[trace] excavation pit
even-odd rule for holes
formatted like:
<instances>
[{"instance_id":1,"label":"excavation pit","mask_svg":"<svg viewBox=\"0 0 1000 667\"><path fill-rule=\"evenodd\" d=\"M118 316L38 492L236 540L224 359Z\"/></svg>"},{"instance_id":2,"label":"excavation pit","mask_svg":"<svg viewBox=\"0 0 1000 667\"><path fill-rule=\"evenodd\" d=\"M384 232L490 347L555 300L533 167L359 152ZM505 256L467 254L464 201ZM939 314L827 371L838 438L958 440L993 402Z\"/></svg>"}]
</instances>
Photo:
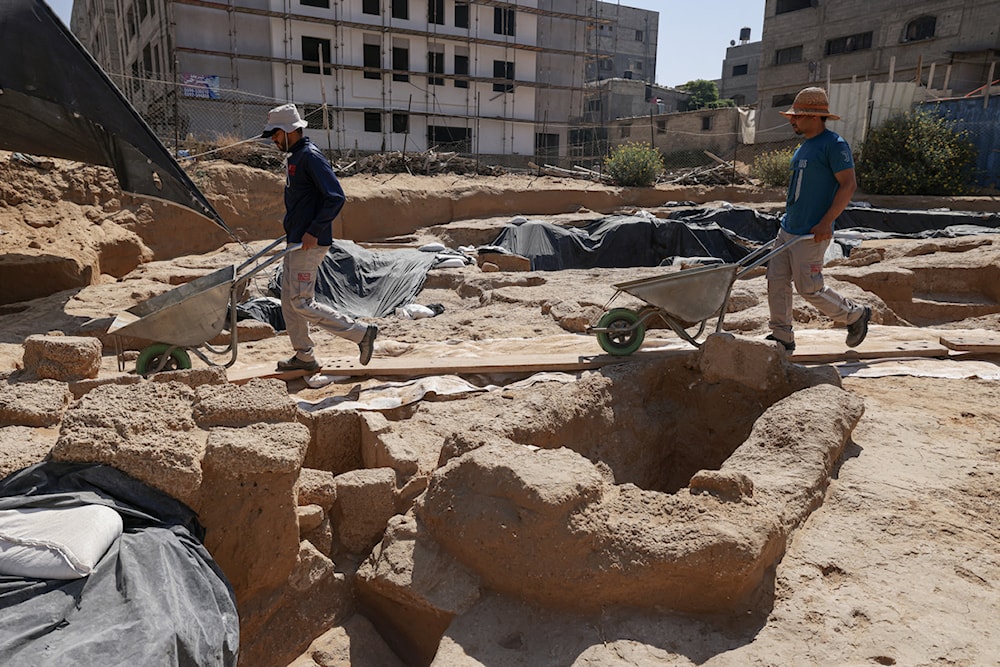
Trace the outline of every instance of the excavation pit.
<instances>
[{"instance_id":1,"label":"excavation pit","mask_svg":"<svg viewBox=\"0 0 1000 667\"><path fill-rule=\"evenodd\" d=\"M717 333L698 352L652 361L630 361L586 374L573 384L536 386L525 403L486 396L465 401L463 431L447 434L439 465L415 505L415 528L399 539L390 532L359 574L363 597L383 611L395 604L408 608L410 615L387 621L405 636L407 627L429 628L459 610L440 605L426 625L413 622L434 604L413 605L412 589L402 599L386 582L392 564L380 556L398 549L397 539L435 545L421 551L438 555L414 560L413 581L454 568L453 558L480 588L551 609L594 611L611 606L669 609L687 613L745 612L757 605L794 529L819 505L836 463L863 411L863 401L843 390L831 367L810 369L789 363L773 346ZM399 422L397 436L405 439L408 425Z\"/></svg>"}]
</instances>

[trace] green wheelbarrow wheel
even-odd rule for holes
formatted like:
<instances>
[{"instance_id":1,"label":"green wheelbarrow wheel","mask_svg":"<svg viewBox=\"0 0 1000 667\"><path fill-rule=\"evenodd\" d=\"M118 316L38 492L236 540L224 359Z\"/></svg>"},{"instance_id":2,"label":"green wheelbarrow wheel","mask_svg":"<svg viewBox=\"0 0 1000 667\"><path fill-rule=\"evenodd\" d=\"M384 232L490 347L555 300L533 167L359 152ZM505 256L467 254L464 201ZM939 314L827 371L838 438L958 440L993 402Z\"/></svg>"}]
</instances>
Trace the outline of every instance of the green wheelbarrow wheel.
<instances>
[{"instance_id":1,"label":"green wheelbarrow wheel","mask_svg":"<svg viewBox=\"0 0 1000 667\"><path fill-rule=\"evenodd\" d=\"M159 343L144 348L139 355L136 362L136 373L145 376L154 372L161 372L185 369L191 369L190 357L185 349L165 344ZM168 355L161 369L157 370L164 355Z\"/></svg>"},{"instance_id":2,"label":"green wheelbarrow wheel","mask_svg":"<svg viewBox=\"0 0 1000 667\"><path fill-rule=\"evenodd\" d=\"M603 350L612 355L621 356L629 355L638 349L644 340L645 326L641 323L639 314L627 308L616 308L606 313L599 321L598 328L608 329L597 333L598 342Z\"/></svg>"}]
</instances>

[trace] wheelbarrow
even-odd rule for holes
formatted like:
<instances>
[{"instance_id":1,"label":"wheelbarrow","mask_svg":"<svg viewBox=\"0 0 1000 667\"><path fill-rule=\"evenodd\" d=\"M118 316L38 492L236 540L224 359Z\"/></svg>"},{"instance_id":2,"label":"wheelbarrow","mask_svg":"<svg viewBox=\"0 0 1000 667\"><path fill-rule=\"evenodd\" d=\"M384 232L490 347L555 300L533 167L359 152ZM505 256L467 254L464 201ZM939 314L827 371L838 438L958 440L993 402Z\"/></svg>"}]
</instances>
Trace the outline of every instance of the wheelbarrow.
<instances>
[{"instance_id":1,"label":"wheelbarrow","mask_svg":"<svg viewBox=\"0 0 1000 667\"><path fill-rule=\"evenodd\" d=\"M665 275L615 284L616 292L603 308L605 312L596 325L588 328L588 332L595 334L602 349L609 354L622 356L633 354L642 344L648 324L657 317L679 336L696 347L700 347L704 341L699 339L705 331L708 320L717 318L715 332L721 331L730 294L735 281L773 257L787 250L798 242L814 238L811 234L796 237L775 249L775 239L755 250L737 262L687 269ZM607 309L622 292L638 297L646 304L638 312L628 308ZM694 327L698 328L693 334L688 331Z\"/></svg>"},{"instance_id":2,"label":"wheelbarrow","mask_svg":"<svg viewBox=\"0 0 1000 667\"><path fill-rule=\"evenodd\" d=\"M191 368L190 352L209 365L229 367L236 362L238 345L236 304L250 278L301 246L294 244L269 257L262 259L284 240L282 236L240 265L230 265L133 306L117 316L109 327L108 333L115 333L119 370L125 370L121 339L125 337L139 338L155 342L141 350L136 362L136 373L144 375L165 371ZM221 333L228 323L230 337L228 345L220 349L208 343ZM218 356L231 355L227 363L219 365L205 353Z\"/></svg>"}]
</instances>

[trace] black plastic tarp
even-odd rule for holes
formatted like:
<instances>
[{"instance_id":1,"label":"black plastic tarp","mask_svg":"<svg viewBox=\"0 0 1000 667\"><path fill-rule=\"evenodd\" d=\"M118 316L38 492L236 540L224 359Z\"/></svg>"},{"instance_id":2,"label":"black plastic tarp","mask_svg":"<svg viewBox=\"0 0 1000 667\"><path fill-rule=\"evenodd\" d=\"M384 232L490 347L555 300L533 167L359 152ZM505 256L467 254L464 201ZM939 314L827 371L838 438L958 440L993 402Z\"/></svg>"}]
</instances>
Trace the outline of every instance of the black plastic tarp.
<instances>
[{"instance_id":1,"label":"black plastic tarp","mask_svg":"<svg viewBox=\"0 0 1000 667\"><path fill-rule=\"evenodd\" d=\"M607 216L582 227L567 227L544 222L532 221L507 224L491 245L480 247L480 252L505 252L529 258L533 270L547 270L657 266L673 258L713 258L726 262L736 262L754 248L775 238L781 217L745 207L730 206L673 211L666 220L645 216ZM947 211L910 211L850 206L837 221L837 231L850 231L851 238L838 239L839 256L846 255L865 238L931 238L1000 233L1000 214Z\"/></svg>"},{"instance_id":2,"label":"black plastic tarp","mask_svg":"<svg viewBox=\"0 0 1000 667\"><path fill-rule=\"evenodd\" d=\"M70 507L85 504L101 504L116 510L123 519L124 531L88 576L73 580L44 580L0 575L0 664L39 667L93 666L97 665L218 666L236 665L239 642L239 624L233 591L202 543L203 530L192 511L178 501L106 465L46 462L21 470L0 481L0 509Z\"/></svg>"},{"instance_id":3,"label":"black plastic tarp","mask_svg":"<svg viewBox=\"0 0 1000 667\"><path fill-rule=\"evenodd\" d=\"M545 222L529 221L505 226L492 245L507 252L530 258L532 270L555 270L585 268L617 268L658 265L671 257L713 257L733 262L748 254L748 250L733 239L732 235L713 222L689 223L638 216L608 216L581 228L564 227Z\"/></svg>"},{"instance_id":4,"label":"black plastic tarp","mask_svg":"<svg viewBox=\"0 0 1000 667\"><path fill-rule=\"evenodd\" d=\"M227 225L115 85L79 42L42 0L0 0L0 149L79 161L114 168L122 190L186 207L208 218L229 232Z\"/></svg>"},{"instance_id":5,"label":"black plastic tarp","mask_svg":"<svg viewBox=\"0 0 1000 667\"><path fill-rule=\"evenodd\" d=\"M316 299L352 317L382 317L393 313L397 307L411 303L423 287L429 270L439 261L437 254L413 249L397 249L381 251L370 251L352 242L338 239L334 241L320 267L316 288ZM269 291L276 297L280 296L281 268L269 283Z\"/></svg>"}]
</instances>

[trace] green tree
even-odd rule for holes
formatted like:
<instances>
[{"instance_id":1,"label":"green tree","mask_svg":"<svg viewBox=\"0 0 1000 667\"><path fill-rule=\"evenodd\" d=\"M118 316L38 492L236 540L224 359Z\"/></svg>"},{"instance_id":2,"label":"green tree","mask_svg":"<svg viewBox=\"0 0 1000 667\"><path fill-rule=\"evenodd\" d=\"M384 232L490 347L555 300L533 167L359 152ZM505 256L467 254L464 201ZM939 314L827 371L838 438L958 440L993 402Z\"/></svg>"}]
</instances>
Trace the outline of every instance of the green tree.
<instances>
[{"instance_id":1,"label":"green tree","mask_svg":"<svg viewBox=\"0 0 1000 667\"><path fill-rule=\"evenodd\" d=\"M701 79L686 82L680 89L688 92L691 96L687 102L687 109L690 111L705 108L716 108L720 106L734 106L733 100L720 100L718 86L712 81Z\"/></svg>"},{"instance_id":2,"label":"green tree","mask_svg":"<svg viewBox=\"0 0 1000 667\"><path fill-rule=\"evenodd\" d=\"M936 195L943 196L968 194L975 189L971 186L977 152L966 131L956 131L950 121L929 111L914 111L890 119L871 132L861 148L857 165L859 184L864 191L871 194L910 195Z\"/></svg>"}]
</instances>

